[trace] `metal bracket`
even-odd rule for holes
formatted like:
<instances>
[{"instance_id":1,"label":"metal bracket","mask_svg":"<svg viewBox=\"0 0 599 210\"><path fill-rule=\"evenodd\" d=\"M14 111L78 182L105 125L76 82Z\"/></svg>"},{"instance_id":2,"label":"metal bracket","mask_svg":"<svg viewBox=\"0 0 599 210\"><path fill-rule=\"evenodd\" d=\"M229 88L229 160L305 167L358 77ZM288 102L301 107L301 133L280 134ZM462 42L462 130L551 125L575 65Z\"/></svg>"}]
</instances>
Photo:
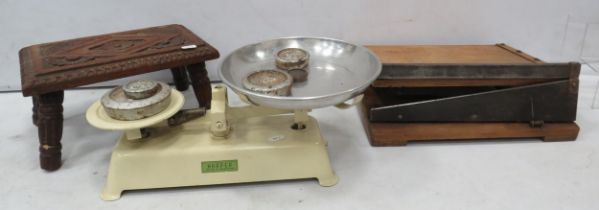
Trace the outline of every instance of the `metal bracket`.
<instances>
[{"instance_id":1,"label":"metal bracket","mask_svg":"<svg viewBox=\"0 0 599 210\"><path fill-rule=\"evenodd\" d=\"M306 124L309 120L308 111L310 110L294 110L294 123L291 128L297 130L302 130L306 128Z\"/></svg>"},{"instance_id":2,"label":"metal bracket","mask_svg":"<svg viewBox=\"0 0 599 210\"><path fill-rule=\"evenodd\" d=\"M570 91L571 82L566 79L557 81L488 91L442 98L407 103L403 103L373 108L370 111L370 120L374 122L529 122L536 127L546 122L568 122L575 121L576 117L577 92Z\"/></svg>"},{"instance_id":3,"label":"metal bracket","mask_svg":"<svg viewBox=\"0 0 599 210\"><path fill-rule=\"evenodd\" d=\"M210 116L211 123L210 126L210 131L214 139L223 139L227 137L229 133L230 129L228 122L226 118L226 114L228 106L227 99L227 88L221 85L218 85L213 88L211 105Z\"/></svg>"},{"instance_id":4,"label":"metal bracket","mask_svg":"<svg viewBox=\"0 0 599 210\"><path fill-rule=\"evenodd\" d=\"M168 124L168 126L175 126L180 125L184 123L203 116L206 114L206 108L202 107L194 109L189 109L181 110L167 120Z\"/></svg>"}]
</instances>

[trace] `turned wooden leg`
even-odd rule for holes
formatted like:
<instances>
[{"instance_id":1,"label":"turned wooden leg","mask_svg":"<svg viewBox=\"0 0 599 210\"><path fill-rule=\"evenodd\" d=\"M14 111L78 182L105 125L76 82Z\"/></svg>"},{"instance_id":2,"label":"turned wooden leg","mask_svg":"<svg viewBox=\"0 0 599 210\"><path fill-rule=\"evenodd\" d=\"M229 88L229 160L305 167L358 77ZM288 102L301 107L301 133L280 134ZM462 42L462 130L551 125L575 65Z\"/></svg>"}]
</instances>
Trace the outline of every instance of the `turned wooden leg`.
<instances>
[{"instance_id":1,"label":"turned wooden leg","mask_svg":"<svg viewBox=\"0 0 599 210\"><path fill-rule=\"evenodd\" d=\"M33 105L32 112L33 112L32 117L33 124L37 126L38 114L38 96L32 96Z\"/></svg>"},{"instance_id":2,"label":"turned wooden leg","mask_svg":"<svg viewBox=\"0 0 599 210\"><path fill-rule=\"evenodd\" d=\"M192 87L193 87L196 98L200 107L204 107L208 109L210 108L212 94L210 80L209 80L205 64L204 62L196 64L188 65L187 68L191 82Z\"/></svg>"},{"instance_id":3,"label":"turned wooden leg","mask_svg":"<svg viewBox=\"0 0 599 210\"><path fill-rule=\"evenodd\" d=\"M185 70L185 67L174 67L176 68L171 68L171 71L176 89L180 91L184 91L187 90L189 85L189 81L187 73Z\"/></svg>"},{"instance_id":4,"label":"turned wooden leg","mask_svg":"<svg viewBox=\"0 0 599 210\"><path fill-rule=\"evenodd\" d=\"M61 165L61 145L60 141L62 136L63 122L63 109L62 104L64 96L64 91L57 91L44 94L38 96L37 103L38 114L37 118L38 132L40 144L39 150L40 152L40 165L42 169L49 171L57 170Z\"/></svg>"}]
</instances>

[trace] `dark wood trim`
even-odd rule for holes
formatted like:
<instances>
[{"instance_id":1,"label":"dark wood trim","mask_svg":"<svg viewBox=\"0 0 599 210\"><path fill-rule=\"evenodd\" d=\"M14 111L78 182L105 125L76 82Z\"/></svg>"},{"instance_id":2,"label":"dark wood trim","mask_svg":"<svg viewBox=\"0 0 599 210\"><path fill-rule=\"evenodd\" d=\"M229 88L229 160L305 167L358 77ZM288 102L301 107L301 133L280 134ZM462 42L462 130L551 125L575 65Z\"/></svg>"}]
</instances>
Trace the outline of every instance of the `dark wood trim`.
<instances>
[{"instance_id":1,"label":"dark wood trim","mask_svg":"<svg viewBox=\"0 0 599 210\"><path fill-rule=\"evenodd\" d=\"M39 148L40 154L40 164L42 169L52 171L59 169L61 165L61 150L62 146L60 142L62 136L63 124L63 107L62 105L64 97L64 91L57 91L39 95L37 100L38 104L38 115L37 120L39 140L40 144Z\"/></svg>"},{"instance_id":2,"label":"dark wood trim","mask_svg":"<svg viewBox=\"0 0 599 210\"><path fill-rule=\"evenodd\" d=\"M188 75L184 66L180 67L175 67L170 69L173 77L173 81L177 90L181 91L185 91L188 89L189 85L189 79Z\"/></svg>"},{"instance_id":3,"label":"dark wood trim","mask_svg":"<svg viewBox=\"0 0 599 210\"><path fill-rule=\"evenodd\" d=\"M38 114L38 96L32 96L32 105L33 103L32 110L32 120L33 124L37 126Z\"/></svg>"},{"instance_id":4,"label":"dark wood trim","mask_svg":"<svg viewBox=\"0 0 599 210\"><path fill-rule=\"evenodd\" d=\"M210 109L212 93L211 89L211 85L206 68L204 61L200 63L194 64L186 66L195 95L198 102L199 107L205 107L206 109Z\"/></svg>"}]
</instances>

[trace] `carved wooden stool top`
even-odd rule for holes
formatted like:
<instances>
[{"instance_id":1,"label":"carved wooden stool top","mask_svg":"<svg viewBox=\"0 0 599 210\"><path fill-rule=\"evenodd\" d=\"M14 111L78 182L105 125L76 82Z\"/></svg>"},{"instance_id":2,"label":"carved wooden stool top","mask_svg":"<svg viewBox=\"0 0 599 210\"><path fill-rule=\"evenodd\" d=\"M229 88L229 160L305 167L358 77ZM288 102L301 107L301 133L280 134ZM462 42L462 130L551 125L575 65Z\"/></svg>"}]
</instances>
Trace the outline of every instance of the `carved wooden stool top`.
<instances>
[{"instance_id":1,"label":"carved wooden stool top","mask_svg":"<svg viewBox=\"0 0 599 210\"><path fill-rule=\"evenodd\" d=\"M21 68L22 91L24 96L36 95L69 88L165 69L198 63L208 60L217 59L219 55L218 51L188 29L181 25L168 25L94 36L36 45L23 48L19 53Z\"/></svg>"}]
</instances>

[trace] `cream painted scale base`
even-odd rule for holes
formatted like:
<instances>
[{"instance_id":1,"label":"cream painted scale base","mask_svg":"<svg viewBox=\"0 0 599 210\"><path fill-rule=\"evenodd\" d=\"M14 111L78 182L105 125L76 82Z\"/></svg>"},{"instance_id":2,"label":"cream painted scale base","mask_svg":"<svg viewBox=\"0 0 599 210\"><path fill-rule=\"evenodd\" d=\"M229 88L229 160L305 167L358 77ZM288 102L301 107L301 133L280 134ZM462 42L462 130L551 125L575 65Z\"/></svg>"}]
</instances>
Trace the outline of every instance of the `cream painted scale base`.
<instances>
[{"instance_id":1,"label":"cream painted scale base","mask_svg":"<svg viewBox=\"0 0 599 210\"><path fill-rule=\"evenodd\" d=\"M121 122L118 127L106 127L108 118L102 117L101 106L92 105L85 116L91 124L102 129L117 130L125 130L124 134L119 141L112 154L107 182L100 198L106 200L114 200L119 199L123 190L131 190L191 186L313 178L317 178L321 186L334 186L338 179L331 167L326 142L322 137L317 121L313 118L308 116L306 111L298 111L280 110L254 106L240 107L227 107L226 87L216 85L213 89L212 109L204 116L175 127L169 127L164 121L173 114L158 116L163 119L154 124L139 124L132 120L129 124ZM295 123L303 124L306 128L297 130L290 127ZM175 92L172 103L178 103L179 93ZM150 136L142 137L140 129ZM157 118L145 121L156 122ZM180 106L168 107L180 109Z\"/></svg>"}]
</instances>

